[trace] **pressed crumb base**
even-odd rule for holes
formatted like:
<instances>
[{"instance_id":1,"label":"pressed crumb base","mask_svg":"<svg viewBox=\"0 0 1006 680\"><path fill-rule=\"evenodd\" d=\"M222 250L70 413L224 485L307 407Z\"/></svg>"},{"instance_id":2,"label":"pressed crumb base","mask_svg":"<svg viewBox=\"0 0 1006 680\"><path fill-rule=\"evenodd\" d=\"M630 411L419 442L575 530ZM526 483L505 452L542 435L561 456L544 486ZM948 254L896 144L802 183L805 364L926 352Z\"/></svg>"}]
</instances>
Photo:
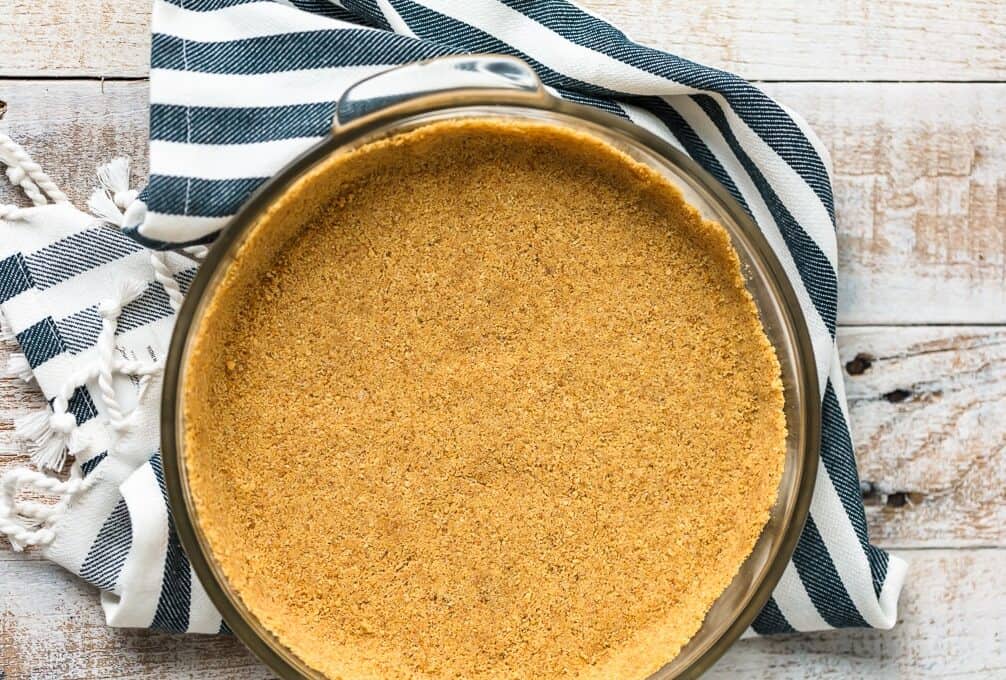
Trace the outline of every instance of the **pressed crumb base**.
<instances>
[{"instance_id":1,"label":"pressed crumb base","mask_svg":"<svg viewBox=\"0 0 1006 680\"><path fill-rule=\"evenodd\" d=\"M785 426L779 368L722 227L702 220L670 183L596 139L550 125L487 120L431 124L326 161L302 179L262 218L209 305L185 372L186 461L198 518L213 555L248 609L303 661L332 678L447 678L646 677L678 654L753 547L775 499L783 465Z\"/></svg>"}]
</instances>

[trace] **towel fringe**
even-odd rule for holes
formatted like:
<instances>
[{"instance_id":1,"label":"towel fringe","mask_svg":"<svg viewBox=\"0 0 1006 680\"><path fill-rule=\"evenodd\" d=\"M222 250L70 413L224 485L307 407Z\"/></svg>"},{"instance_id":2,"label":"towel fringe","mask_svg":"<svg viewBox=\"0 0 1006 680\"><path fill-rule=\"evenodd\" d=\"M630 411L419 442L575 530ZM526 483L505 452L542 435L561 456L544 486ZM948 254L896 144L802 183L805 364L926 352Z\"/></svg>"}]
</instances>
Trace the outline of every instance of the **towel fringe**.
<instances>
[{"instance_id":1,"label":"towel fringe","mask_svg":"<svg viewBox=\"0 0 1006 680\"><path fill-rule=\"evenodd\" d=\"M77 474L65 481L44 473L26 468L15 468L4 473L0 480L0 532L8 537L14 551L19 552L28 546L44 546L51 542L56 536L53 526L63 514L73 498L93 483L94 477L84 478ZM57 496L60 500L54 505L46 505L31 501L18 501L17 496L23 489Z\"/></svg>"},{"instance_id":2,"label":"towel fringe","mask_svg":"<svg viewBox=\"0 0 1006 680\"><path fill-rule=\"evenodd\" d=\"M6 221L11 222L23 219L27 214L27 209L13 204L0 204L0 221Z\"/></svg>"},{"instance_id":3,"label":"towel fringe","mask_svg":"<svg viewBox=\"0 0 1006 680\"><path fill-rule=\"evenodd\" d=\"M124 306L141 296L146 289L146 283L135 279L128 279L118 283L117 296L103 299L98 306L98 311L102 319L102 328L95 343L98 353L98 363L97 382L108 414L110 426L119 433L124 430L126 414L122 411L115 392L113 380L116 368L115 336L119 317Z\"/></svg>"},{"instance_id":4,"label":"towel fringe","mask_svg":"<svg viewBox=\"0 0 1006 680\"><path fill-rule=\"evenodd\" d=\"M129 189L129 159L125 157L118 157L107 163L99 166L96 173L102 186L93 192L88 201L88 206L92 214L104 222L120 228L125 224L125 212L138 195L138 191ZM161 284L167 293L171 307L176 312L180 309L184 298L177 281L172 275L164 254L156 251L150 251L150 262L154 270L155 280ZM208 249L204 246L195 246L190 249L185 249L185 253L200 261L204 257Z\"/></svg>"},{"instance_id":5,"label":"towel fringe","mask_svg":"<svg viewBox=\"0 0 1006 680\"><path fill-rule=\"evenodd\" d=\"M150 261L154 271L155 280L161 284L165 290L169 298L169 302L174 312L178 312L181 307L184 300L184 296L177 281L171 273L165 254L157 251L151 251L150 256Z\"/></svg>"},{"instance_id":6,"label":"towel fringe","mask_svg":"<svg viewBox=\"0 0 1006 680\"><path fill-rule=\"evenodd\" d=\"M124 193L129 192L129 157L117 157L106 163L99 166L96 172L98 178L103 187L113 194L114 202L124 209L135 197L126 197Z\"/></svg>"},{"instance_id":7,"label":"towel fringe","mask_svg":"<svg viewBox=\"0 0 1006 680\"><path fill-rule=\"evenodd\" d=\"M55 203L68 203L68 198L23 148L7 135L0 132L0 163L7 165L6 175L11 183L21 188L35 206L46 205L50 200ZM21 210L15 206L1 206L0 211L0 218L9 220L16 219L15 215Z\"/></svg>"},{"instance_id":8,"label":"towel fringe","mask_svg":"<svg viewBox=\"0 0 1006 680\"><path fill-rule=\"evenodd\" d=\"M116 352L115 337L122 308L146 292L149 281L129 279L119 283L114 294L100 301L98 309L103 324L97 341L98 361L68 377L51 402L51 409L41 409L16 419L14 425L15 437L32 444L31 461L37 469L15 468L0 475L0 534L6 535L15 551L48 544L57 536L54 527L74 496L93 482L97 475L83 477L79 465L72 466L69 480L62 481L45 470L62 470L69 457L77 456L92 446L91 435L78 427L75 415L69 411L69 402L79 386L97 380L111 428L120 433L128 428L128 412L124 412L118 401L113 384L114 374L139 376L141 398L152 382L152 376L164 369L161 361L147 362L125 359ZM103 222L122 227L125 211L138 197L138 191L129 188L129 159L120 157L100 166L96 172L100 185L87 202L91 213ZM23 149L0 132L0 164L5 165L8 179L22 188L35 206L68 202L67 198ZM175 310L181 306L182 294L163 253L152 253L151 258L155 280L163 285ZM11 354L3 373L31 381L35 376L24 353L18 351ZM11 221L26 218L32 209L0 204L0 220ZM59 496L56 504L17 499L18 494L25 490ZM0 313L0 342L17 342L16 335ZM204 256L206 248L201 247L188 255Z\"/></svg>"},{"instance_id":9,"label":"towel fringe","mask_svg":"<svg viewBox=\"0 0 1006 680\"><path fill-rule=\"evenodd\" d=\"M54 203L68 203L68 198L20 145L15 142L6 134L0 133L0 163L7 166L5 173L10 183L21 188L34 206L46 205L50 200ZM23 220L29 213L30 208L24 208L14 204L0 204L0 220L10 222Z\"/></svg>"},{"instance_id":10,"label":"towel fringe","mask_svg":"<svg viewBox=\"0 0 1006 680\"><path fill-rule=\"evenodd\" d=\"M16 342L16 336L3 314L0 314L0 342L5 342L12 343Z\"/></svg>"},{"instance_id":11,"label":"towel fringe","mask_svg":"<svg viewBox=\"0 0 1006 680\"><path fill-rule=\"evenodd\" d=\"M88 201L88 207L92 214L102 221L121 228L124 224L125 211L140 193L136 189L129 189L129 159L125 157L118 157L98 167L96 173L101 186L92 193Z\"/></svg>"},{"instance_id":12,"label":"towel fringe","mask_svg":"<svg viewBox=\"0 0 1006 680\"><path fill-rule=\"evenodd\" d=\"M76 420L72 413L64 412L49 412L41 410L16 419L14 423L14 430L17 437L34 445L35 449L31 456L32 462L41 469L61 470L65 463L68 453L68 443L70 435L76 427Z\"/></svg>"},{"instance_id":13,"label":"towel fringe","mask_svg":"<svg viewBox=\"0 0 1006 680\"><path fill-rule=\"evenodd\" d=\"M34 379L34 374L26 356L20 352L14 352L10 354L4 373L6 377L15 377L19 378L26 383L31 383Z\"/></svg>"},{"instance_id":14,"label":"towel fringe","mask_svg":"<svg viewBox=\"0 0 1006 680\"><path fill-rule=\"evenodd\" d=\"M204 245L195 245L182 248L182 253L201 263L205 258L209 251L208 247Z\"/></svg>"},{"instance_id":15,"label":"towel fringe","mask_svg":"<svg viewBox=\"0 0 1006 680\"><path fill-rule=\"evenodd\" d=\"M49 418L51 414L47 411L39 410L17 418L14 421L14 427L15 435L20 439L36 443L41 443L48 442L52 436L52 431L49 425Z\"/></svg>"},{"instance_id":16,"label":"towel fringe","mask_svg":"<svg viewBox=\"0 0 1006 680\"><path fill-rule=\"evenodd\" d=\"M115 203L111 195L104 188L99 188L92 193L87 202L88 209L93 215L103 222L119 227L122 225L124 216L122 211Z\"/></svg>"},{"instance_id":17,"label":"towel fringe","mask_svg":"<svg viewBox=\"0 0 1006 680\"><path fill-rule=\"evenodd\" d=\"M139 192L129 189L129 159L125 157L117 157L97 169L96 173L102 186L93 192L88 201L88 206L91 213L105 223L121 228L125 223L125 212L137 197ZM150 262L154 270L155 280L161 284L167 293L171 307L176 312L180 309L184 298L177 281L173 277L164 254L156 251L150 251ZM206 246L195 246L191 252L187 248L185 252L200 261L207 251Z\"/></svg>"}]
</instances>

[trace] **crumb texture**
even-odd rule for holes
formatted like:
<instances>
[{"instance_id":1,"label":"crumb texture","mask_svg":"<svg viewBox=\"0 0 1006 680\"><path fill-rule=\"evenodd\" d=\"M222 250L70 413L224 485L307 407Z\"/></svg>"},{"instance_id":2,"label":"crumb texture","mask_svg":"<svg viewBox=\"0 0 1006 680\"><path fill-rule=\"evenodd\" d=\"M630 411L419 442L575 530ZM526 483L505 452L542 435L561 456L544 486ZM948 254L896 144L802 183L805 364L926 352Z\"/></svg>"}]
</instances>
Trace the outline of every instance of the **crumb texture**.
<instances>
[{"instance_id":1,"label":"crumb texture","mask_svg":"<svg viewBox=\"0 0 1006 680\"><path fill-rule=\"evenodd\" d=\"M592 138L543 124L484 120L433 124L329 159L306 176L262 218L209 305L185 372L187 464L198 514L214 556L248 608L305 662L332 678L644 678L676 655L751 550L774 502L784 460L785 428L779 367L740 275L738 260L722 228L701 219L674 187L648 169Z\"/></svg>"}]
</instances>

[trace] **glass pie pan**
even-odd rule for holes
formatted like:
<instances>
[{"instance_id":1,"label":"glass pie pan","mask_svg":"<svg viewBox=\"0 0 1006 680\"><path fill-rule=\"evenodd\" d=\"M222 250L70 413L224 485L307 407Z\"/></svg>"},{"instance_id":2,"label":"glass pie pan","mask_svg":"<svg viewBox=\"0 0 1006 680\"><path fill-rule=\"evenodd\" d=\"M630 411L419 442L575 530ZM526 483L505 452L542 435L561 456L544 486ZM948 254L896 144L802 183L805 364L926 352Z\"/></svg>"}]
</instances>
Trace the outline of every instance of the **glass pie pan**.
<instances>
[{"instance_id":1,"label":"glass pie pan","mask_svg":"<svg viewBox=\"0 0 1006 680\"><path fill-rule=\"evenodd\" d=\"M199 454L185 449L184 388L189 354L204 315L234 257L270 206L319 162L376 140L438 121L471 118L538 121L593 135L666 176L704 217L724 226L740 259L743 277L780 363L787 433L784 465L776 502L753 550L707 614L702 625L690 641L651 678L658 679L698 677L740 637L767 602L794 549L807 516L818 463L821 424L819 386L810 337L795 291L764 235L727 191L684 153L643 128L607 113L551 96L527 65L515 58L493 55L466 55L403 66L363 80L348 89L337 104L331 133L261 186L219 236L190 288L177 320L166 365L161 416L161 441L167 491L177 534L197 576L230 629L276 674L283 678L322 678L261 624L229 584L201 528L187 475L186 456Z\"/></svg>"}]
</instances>

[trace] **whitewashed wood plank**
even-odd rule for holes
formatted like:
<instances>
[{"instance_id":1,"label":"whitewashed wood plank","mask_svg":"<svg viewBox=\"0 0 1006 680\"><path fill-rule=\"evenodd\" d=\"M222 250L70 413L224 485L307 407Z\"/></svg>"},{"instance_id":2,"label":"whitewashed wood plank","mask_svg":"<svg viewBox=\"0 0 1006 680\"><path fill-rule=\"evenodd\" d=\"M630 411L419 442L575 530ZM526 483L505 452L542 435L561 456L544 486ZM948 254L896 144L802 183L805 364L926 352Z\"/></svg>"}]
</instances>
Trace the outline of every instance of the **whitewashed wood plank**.
<instances>
[{"instance_id":1,"label":"whitewashed wood plank","mask_svg":"<svg viewBox=\"0 0 1006 680\"><path fill-rule=\"evenodd\" d=\"M961 678L984 680L1006 677L1006 648L1001 637L1006 628L1006 550L956 550L952 551L906 551L897 553L909 562L908 580L900 600L898 625L891 631L849 630L738 642L706 676L711 679L728 678L779 680L870 678Z\"/></svg>"},{"instance_id":2,"label":"whitewashed wood plank","mask_svg":"<svg viewBox=\"0 0 1006 680\"><path fill-rule=\"evenodd\" d=\"M638 41L756 80L915 81L940 80L1001 80L1006 73L1006 65L1002 58L1006 29L1006 6L996 0L967 0L948 3L931 0L896 0L887 2L810 0L772 0L765 2L730 0L697 3L686 0L585 0L582 4L609 19Z\"/></svg>"},{"instance_id":3,"label":"whitewashed wood plank","mask_svg":"<svg viewBox=\"0 0 1006 680\"><path fill-rule=\"evenodd\" d=\"M1006 653L1000 637L1006 628L1006 550L917 550L897 553L909 561L910 574L900 605L898 626L892 631L853 630L741 641L710 671L709 678L763 678L780 679L874 677L954 677L984 679L1002 677L1006 670ZM16 558L0 561L0 666L8 671L8 680L57 677L79 680L126 678L167 680L176 678L247 679L271 676L233 640L204 637L185 637L109 629L103 625L94 591L50 564Z\"/></svg>"},{"instance_id":4,"label":"whitewashed wood plank","mask_svg":"<svg viewBox=\"0 0 1006 680\"><path fill-rule=\"evenodd\" d=\"M865 327L841 329L839 347L845 369L851 420L861 478L865 482L868 519L873 541L889 546L1006 546L1006 327Z\"/></svg>"},{"instance_id":5,"label":"whitewashed wood plank","mask_svg":"<svg viewBox=\"0 0 1006 680\"><path fill-rule=\"evenodd\" d=\"M28 0L0 0L0 76L66 76L143 77L149 71L150 20L150 2L142 0L78 0L53 4Z\"/></svg>"},{"instance_id":6,"label":"whitewashed wood plank","mask_svg":"<svg viewBox=\"0 0 1006 680\"><path fill-rule=\"evenodd\" d=\"M773 84L765 89L808 119L829 148L834 164L840 275L840 321L849 324L890 323L1006 323L1006 144L1006 85L890 84Z\"/></svg>"},{"instance_id":7,"label":"whitewashed wood plank","mask_svg":"<svg viewBox=\"0 0 1006 680\"><path fill-rule=\"evenodd\" d=\"M145 177L147 168L148 86L146 82L40 81L0 80L0 101L5 104L6 111L0 121L0 129L10 135L33 156L77 205L84 206L90 193L97 185L95 167L119 155L132 157L135 182ZM0 181L0 202L8 202L22 198L3 177Z\"/></svg>"},{"instance_id":8,"label":"whitewashed wood plank","mask_svg":"<svg viewBox=\"0 0 1006 680\"><path fill-rule=\"evenodd\" d=\"M582 4L617 24L635 39L709 65L734 71L752 80L865 80L940 81L1001 80L1006 76L1006 6L997 0L960 0L950 3L933 0L897 0L881 3L864 0L774 0L770 2L723 0L698 4L681 0L584 0ZM31 0L0 0L0 76L145 76L149 62L149 3L142 0L83 0L61 4L59 13L54 15L51 6Z\"/></svg>"},{"instance_id":9,"label":"whitewashed wood plank","mask_svg":"<svg viewBox=\"0 0 1006 680\"><path fill-rule=\"evenodd\" d=\"M273 676L234 638L214 636L191 636L169 635L136 630L110 629L105 625L96 590L51 563L14 556L10 559L0 559L0 669L6 672L6 680L75 679L148 678L154 680L174 678L205 678L209 680L269 678Z\"/></svg>"},{"instance_id":10,"label":"whitewashed wood plank","mask_svg":"<svg viewBox=\"0 0 1006 680\"><path fill-rule=\"evenodd\" d=\"M801 113L816 127L834 160L840 260L840 321L847 324L1006 323L1006 190L1006 85L927 84L797 84L767 85L770 92ZM0 99L9 107L0 125L25 145L77 201L83 201L94 185L93 166L119 153L134 157L138 178L146 169L147 91L146 83L94 82L0 81ZM0 201L11 199L8 188L0 182Z\"/></svg>"}]
</instances>

